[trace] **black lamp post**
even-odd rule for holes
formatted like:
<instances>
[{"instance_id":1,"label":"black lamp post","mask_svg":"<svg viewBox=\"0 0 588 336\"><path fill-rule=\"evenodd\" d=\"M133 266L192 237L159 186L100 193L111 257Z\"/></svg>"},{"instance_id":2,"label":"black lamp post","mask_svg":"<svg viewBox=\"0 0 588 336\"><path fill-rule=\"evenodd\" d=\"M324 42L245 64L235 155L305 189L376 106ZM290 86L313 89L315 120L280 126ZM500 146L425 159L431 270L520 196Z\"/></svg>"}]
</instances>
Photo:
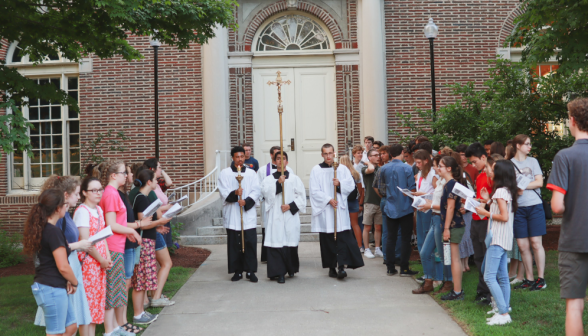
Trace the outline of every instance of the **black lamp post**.
<instances>
[{"instance_id":1,"label":"black lamp post","mask_svg":"<svg viewBox=\"0 0 588 336\"><path fill-rule=\"evenodd\" d=\"M154 94L155 114L154 118L155 128L155 156L159 161L159 121L158 98L158 48L162 45L157 39L150 38L150 44L154 50Z\"/></svg>"},{"instance_id":2,"label":"black lamp post","mask_svg":"<svg viewBox=\"0 0 588 336\"><path fill-rule=\"evenodd\" d=\"M430 52L431 74L431 82L432 98L432 102L433 122L437 121L436 120L436 106L435 83L434 58L434 40L438 34L438 27L434 23L432 18L429 18L428 24L425 26L424 31L426 38L428 38L430 43ZM436 129L433 129L433 132L436 133Z\"/></svg>"}]
</instances>

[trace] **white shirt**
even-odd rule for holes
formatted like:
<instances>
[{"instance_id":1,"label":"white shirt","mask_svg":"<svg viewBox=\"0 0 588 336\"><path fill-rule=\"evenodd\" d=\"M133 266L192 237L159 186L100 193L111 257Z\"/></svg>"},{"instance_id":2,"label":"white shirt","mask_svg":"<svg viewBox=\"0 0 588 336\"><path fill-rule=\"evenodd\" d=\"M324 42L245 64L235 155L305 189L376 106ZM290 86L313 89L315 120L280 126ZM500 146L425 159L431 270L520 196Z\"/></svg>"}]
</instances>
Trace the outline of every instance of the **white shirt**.
<instances>
[{"instance_id":1,"label":"white shirt","mask_svg":"<svg viewBox=\"0 0 588 336\"><path fill-rule=\"evenodd\" d=\"M441 200L443 193L443 189L447 181L441 178L437 180L437 185L433 193L432 205L440 205ZM440 213L440 210L437 210L433 209L434 214L435 213Z\"/></svg>"},{"instance_id":2,"label":"white shirt","mask_svg":"<svg viewBox=\"0 0 588 336\"><path fill-rule=\"evenodd\" d=\"M285 246L289 246L293 247L298 246L300 238L300 213L306 213L306 193L304 184L298 176L290 173L284 183L285 193L285 204L295 203L298 210L293 216L291 211L282 212L281 208L282 202L282 193L276 194L276 185L277 179L272 175L266 177L262 184L262 195L265 199L265 213L268 220L265 230L265 239L264 246L275 248L280 248Z\"/></svg>"},{"instance_id":3,"label":"white shirt","mask_svg":"<svg viewBox=\"0 0 588 336\"><path fill-rule=\"evenodd\" d=\"M262 166L258 169L257 174L259 181L260 187L266 177L274 173L277 169L273 167L273 163L269 163L267 164ZM261 223L262 227L265 227L267 223L267 219L265 213L265 202L262 194L259 205L261 208L261 213L262 221ZM294 172L290 167L286 165L286 169L290 174L294 174ZM269 175L267 172L268 165L269 165Z\"/></svg>"},{"instance_id":4,"label":"white shirt","mask_svg":"<svg viewBox=\"0 0 588 336\"><path fill-rule=\"evenodd\" d=\"M241 230L241 220L240 207L238 202L227 202L226 199L231 192L239 188L239 184L235 177L239 174L232 171L231 166L222 170L218 179L218 186L221 197L223 201L223 212L224 228L234 230ZM247 167L242 173L243 179L241 185L243 192L242 199L244 200L249 197L254 200L257 205L260 197L260 187L258 178L254 170ZM243 210L243 226L245 230L256 228L257 224L257 216L255 206L247 211Z\"/></svg>"},{"instance_id":5,"label":"white shirt","mask_svg":"<svg viewBox=\"0 0 588 336\"><path fill-rule=\"evenodd\" d=\"M73 220L77 228L78 227L90 227L90 215L95 218L99 218L99 217L97 209L100 208L97 204L96 209L92 209L86 205L87 206L79 206L76 210L73 217Z\"/></svg>"},{"instance_id":6,"label":"white shirt","mask_svg":"<svg viewBox=\"0 0 588 336\"><path fill-rule=\"evenodd\" d=\"M365 190L365 185L363 180L363 176L361 170L361 169L366 166L364 165L360 162L361 163L355 164L353 165L356 171L359 173L362 186ZM358 196L359 198L359 195Z\"/></svg>"},{"instance_id":7,"label":"white shirt","mask_svg":"<svg viewBox=\"0 0 588 336\"><path fill-rule=\"evenodd\" d=\"M492 198L492 203L490 206L490 211L491 215L500 213L499 207L497 199L501 199L505 200L507 204L508 220L507 222L502 222L491 219L489 219L488 228L488 232L492 230L492 240L491 245L497 245L508 251L512 250L513 244L513 228L514 214L512 211L512 197L507 188L502 187L496 190Z\"/></svg>"},{"instance_id":8,"label":"white shirt","mask_svg":"<svg viewBox=\"0 0 588 336\"><path fill-rule=\"evenodd\" d=\"M333 198L335 188L333 184L334 172L332 167L322 168L321 165L316 165L311 171L309 183L310 203L312 208L311 231L313 232L334 233L334 209L328 202ZM340 183L340 193L337 193L337 199L338 203L337 212L337 232L339 232L351 229L347 198L351 192L355 190L355 182L348 168L343 165L339 165L337 172L337 177Z\"/></svg>"},{"instance_id":9,"label":"white shirt","mask_svg":"<svg viewBox=\"0 0 588 336\"><path fill-rule=\"evenodd\" d=\"M435 176L435 172L431 169L426 177L427 178L421 178L422 174L421 170L417 175L416 184L417 188L417 192L425 192L426 194L430 194L434 192L435 189L433 185L433 180Z\"/></svg>"}]
</instances>

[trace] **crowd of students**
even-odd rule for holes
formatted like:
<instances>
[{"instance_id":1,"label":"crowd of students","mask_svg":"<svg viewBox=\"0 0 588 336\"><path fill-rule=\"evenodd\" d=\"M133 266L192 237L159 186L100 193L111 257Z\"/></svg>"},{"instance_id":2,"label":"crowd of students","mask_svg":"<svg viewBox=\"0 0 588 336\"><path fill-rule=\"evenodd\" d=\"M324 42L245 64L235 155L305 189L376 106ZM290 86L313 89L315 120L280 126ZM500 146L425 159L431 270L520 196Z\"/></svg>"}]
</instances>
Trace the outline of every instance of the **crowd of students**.
<instances>
[{"instance_id":1,"label":"crowd of students","mask_svg":"<svg viewBox=\"0 0 588 336\"><path fill-rule=\"evenodd\" d=\"M357 145L352 149L353 163L343 156L340 161L351 170L360 191L356 198L348 200L352 225L356 234L358 244L366 258L383 257L389 275L412 276L418 273L409 268L412 238L416 236L416 245L424 270L424 276L417 279L422 285L413 294L431 293L437 288L443 293L442 300L463 300L465 296L462 286L462 273L469 270L468 259L472 255L479 271L479 278L475 300L478 304L494 306L488 314L494 314L488 321L488 325L500 325L511 322L509 301L511 285L516 289L541 290L547 287L544 277L545 255L541 238L546 232L546 221L540 189L543 185L543 174L537 160L529 155L531 145L529 136L519 135L505 145L494 141L460 145L453 149L447 147L434 151L431 143L425 136L419 136L404 147L398 144L384 146L369 136L364 139L365 148ZM457 183L475 192L475 200L481 203L475 212L465 211L465 200L453 191ZM425 203L415 209L412 205L413 200L405 195L401 189L410 191L413 196L424 197ZM520 173L533 181L523 190L517 190L517 177ZM443 242L450 242L450 265L445 266ZM369 233L373 231L375 250L373 254L368 241ZM533 273L533 262L537 265L537 278ZM509 259L512 265L509 273L508 266ZM356 219L361 211L360 222Z\"/></svg>"},{"instance_id":2,"label":"crowd of students","mask_svg":"<svg viewBox=\"0 0 588 336\"><path fill-rule=\"evenodd\" d=\"M94 336L97 324L104 324L105 336L125 335L131 336L145 329L137 325L148 325L158 317L146 311L148 307L163 307L175 304L162 294L172 263L167 246L171 244L170 219L162 216L171 206L164 191L173 183L156 159L148 159L144 163L127 166L123 161L111 160L96 166L91 165L86 168L86 177L80 181L78 177L53 175L44 183L37 203L31 209L25 224L23 245L26 252L35 255L35 274L32 292L39 307L34 324L45 326L47 335L74 335L78 329L81 336ZM152 217L144 217L143 213L151 203L159 199L163 204ZM109 226L113 234L104 240L92 243L90 238ZM127 321L128 292L132 288L133 322ZM132 184L133 190L126 191Z\"/></svg>"}]
</instances>

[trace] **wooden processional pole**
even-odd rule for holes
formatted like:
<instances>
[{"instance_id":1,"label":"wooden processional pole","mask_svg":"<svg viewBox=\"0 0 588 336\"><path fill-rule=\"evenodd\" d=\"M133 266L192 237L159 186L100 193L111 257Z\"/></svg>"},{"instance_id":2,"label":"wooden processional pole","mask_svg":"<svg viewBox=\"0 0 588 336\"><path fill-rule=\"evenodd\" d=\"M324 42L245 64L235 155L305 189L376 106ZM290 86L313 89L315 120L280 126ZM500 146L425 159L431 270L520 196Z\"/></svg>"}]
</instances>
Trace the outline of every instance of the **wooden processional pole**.
<instances>
[{"instance_id":1,"label":"wooden processional pole","mask_svg":"<svg viewBox=\"0 0 588 336\"><path fill-rule=\"evenodd\" d=\"M277 71L277 77L275 82L268 81L267 85L276 85L278 89L278 108L279 118L280 140L280 153L284 153L283 146L283 136L282 119L283 109L281 95L281 86L285 84L287 85L291 84L291 80L283 81L282 79L280 71ZM286 204L285 203L285 192L284 183L282 183L282 205ZM281 176L284 176L284 166L283 155L281 155Z\"/></svg>"}]
</instances>

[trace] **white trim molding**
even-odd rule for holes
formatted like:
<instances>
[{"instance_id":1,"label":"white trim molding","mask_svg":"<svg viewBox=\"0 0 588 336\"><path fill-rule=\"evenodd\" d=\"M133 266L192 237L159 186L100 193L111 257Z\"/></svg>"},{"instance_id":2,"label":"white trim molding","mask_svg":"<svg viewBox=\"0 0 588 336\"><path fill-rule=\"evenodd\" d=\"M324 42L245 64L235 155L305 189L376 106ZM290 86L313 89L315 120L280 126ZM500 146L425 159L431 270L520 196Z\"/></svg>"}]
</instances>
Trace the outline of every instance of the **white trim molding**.
<instances>
[{"instance_id":1,"label":"white trim molding","mask_svg":"<svg viewBox=\"0 0 588 336\"><path fill-rule=\"evenodd\" d=\"M335 57L335 64L338 65L358 65L360 61L360 58L359 49L337 49L339 50L334 50L333 53Z\"/></svg>"},{"instance_id":2,"label":"white trim molding","mask_svg":"<svg viewBox=\"0 0 588 336\"><path fill-rule=\"evenodd\" d=\"M252 58L254 54L253 52L229 52L228 55L228 67L231 68L248 68L252 67Z\"/></svg>"}]
</instances>

